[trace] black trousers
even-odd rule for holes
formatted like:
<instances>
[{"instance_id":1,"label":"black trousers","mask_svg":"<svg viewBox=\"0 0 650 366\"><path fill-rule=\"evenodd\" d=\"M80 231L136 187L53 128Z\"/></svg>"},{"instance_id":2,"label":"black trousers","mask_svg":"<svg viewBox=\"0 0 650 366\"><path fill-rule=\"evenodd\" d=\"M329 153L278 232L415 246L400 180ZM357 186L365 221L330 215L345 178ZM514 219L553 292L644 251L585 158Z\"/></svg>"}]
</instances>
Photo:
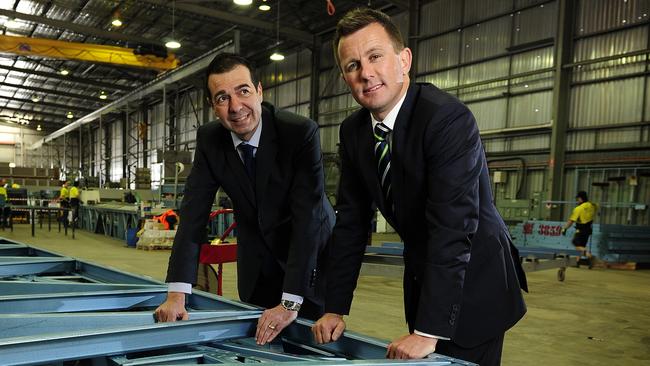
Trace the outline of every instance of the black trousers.
<instances>
[{"instance_id":1,"label":"black trousers","mask_svg":"<svg viewBox=\"0 0 650 366\"><path fill-rule=\"evenodd\" d=\"M464 348L456 344L452 341L438 341L435 352L444 355L479 364L481 366L496 366L500 365L504 338L504 334L500 335L474 348Z\"/></svg>"}]
</instances>

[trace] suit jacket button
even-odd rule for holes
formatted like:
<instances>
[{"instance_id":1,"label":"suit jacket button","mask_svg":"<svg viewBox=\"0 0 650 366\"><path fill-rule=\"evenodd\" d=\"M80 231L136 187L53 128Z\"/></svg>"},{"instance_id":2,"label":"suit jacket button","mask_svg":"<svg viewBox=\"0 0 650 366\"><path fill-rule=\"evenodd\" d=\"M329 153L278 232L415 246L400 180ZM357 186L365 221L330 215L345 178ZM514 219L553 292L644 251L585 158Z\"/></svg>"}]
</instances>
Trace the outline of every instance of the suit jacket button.
<instances>
[{"instance_id":1,"label":"suit jacket button","mask_svg":"<svg viewBox=\"0 0 650 366\"><path fill-rule=\"evenodd\" d=\"M454 321L455 320L451 319L449 320L449 324L453 326L454 325Z\"/></svg>"}]
</instances>

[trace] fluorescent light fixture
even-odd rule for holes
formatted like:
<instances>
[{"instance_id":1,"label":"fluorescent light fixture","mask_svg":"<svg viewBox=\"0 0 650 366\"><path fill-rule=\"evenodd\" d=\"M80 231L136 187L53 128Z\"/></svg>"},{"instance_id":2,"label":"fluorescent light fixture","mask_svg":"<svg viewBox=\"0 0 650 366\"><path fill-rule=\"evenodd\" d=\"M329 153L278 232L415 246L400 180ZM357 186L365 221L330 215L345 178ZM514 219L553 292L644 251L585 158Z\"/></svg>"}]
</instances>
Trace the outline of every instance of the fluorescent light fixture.
<instances>
[{"instance_id":1,"label":"fluorescent light fixture","mask_svg":"<svg viewBox=\"0 0 650 366\"><path fill-rule=\"evenodd\" d=\"M37 131L41 131L42 129L40 123L37 127Z\"/></svg>"},{"instance_id":2,"label":"fluorescent light fixture","mask_svg":"<svg viewBox=\"0 0 650 366\"><path fill-rule=\"evenodd\" d=\"M270 6L266 4L263 4L259 6L258 9L262 11L268 11L272 8Z\"/></svg>"},{"instance_id":3,"label":"fluorescent light fixture","mask_svg":"<svg viewBox=\"0 0 650 366\"><path fill-rule=\"evenodd\" d=\"M18 28L20 27L20 23L16 20L14 19L10 19L6 21L5 20L4 27L8 29L13 29Z\"/></svg>"},{"instance_id":4,"label":"fluorescent light fixture","mask_svg":"<svg viewBox=\"0 0 650 366\"><path fill-rule=\"evenodd\" d=\"M123 25L122 21L118 18L116 18L112 20L111 24L116 27L119 27Z\"/></svg>"},{"instance_id":5,"label":"fluorescent light fixture","mask_svg":"<svg viewBox=\"0 0 650 366\"><path fill-rule=\"evenodd\" d=\"M17 165L13 162L10 162L9 165L10 168L15 168L16 166Z\"/></svg>"},{"instance_id":6,"label":"fluorescent light fixture","mask_svg":"<svg viewBox=\"0 0 650 366\"><path fill-rule=\"evenodd\" d=\"M274 61L281 61L285 59L285 56L282 54L277 52L273 52L275 53L271 54L270 59Z\"/></svg>"},{"instance_id":7,"label":"fluorescent light fixture","mask_svg":"<svg viewBox=\"0 0 650 366\"><path fill-rule=\"evenodd\" d=\"M250 5L252 4L252 0L233 0L233 1L236 5L245 6Z\"/></svg>"},{"instance_id":8,"label":"fluorescent light fixture","mask_svg":"<svg viewBox=\"0 0 650 366\"><path fill-rule=\"evenodd\" d=\"M165 43L165 45L168 48L173 49L177 49L181 47L181 45L178 41L172 40L169 41Z\"/></svg>"},{"instance_id":9,"label":"fluorescent light fixture","mask_svg":"<svg viewBox=\"0 0 650 366\"><path fill-rule=\"evenodd\" d=\"M69 120L70 119L74 118L74 117L73 113L69 111L66 116Z\"/></svg>"},{"instance_id":10,"label":"fluorescent light fixture","mask_svg":"<svg viewBox=\"0 0 650 366\"><path fill-rule=\"evenodd\" d=\"M66 69L62 69L61 71L60 69L60 74L64 76L68 75L69 73L70 72Z\"/></svg>"},{"instance_id":11,"label":"fluorescent light fixture","mask_svg":"<svg viewBox=\"0 0 650 366\"><path fill-rule=\"evenodd\" d=\"M38 95L33 95L31 98L32 102L37 103L40 101L40 97L39 99Z\"/></svg>"},{"instance_id":12,"label":"fluorescent light fixture","mask_svg":"<svg viewBox=\"0 0 650 366\"><path fill-rule=\"evenodd\" d=\"M108 99L107 98L107 96L105 92L103 91L101 91L99 97L99 99L104 100Z\"/></svg>"}]
</instances>

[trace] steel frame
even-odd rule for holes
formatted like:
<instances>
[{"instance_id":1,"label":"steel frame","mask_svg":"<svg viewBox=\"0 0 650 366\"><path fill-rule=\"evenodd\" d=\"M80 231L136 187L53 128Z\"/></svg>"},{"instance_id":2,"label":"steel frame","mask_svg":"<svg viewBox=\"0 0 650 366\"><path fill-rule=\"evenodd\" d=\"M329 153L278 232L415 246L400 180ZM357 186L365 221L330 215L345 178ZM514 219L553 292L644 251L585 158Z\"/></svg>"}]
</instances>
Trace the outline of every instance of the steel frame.
<instances>
[{"instance_id":1,"label":"steel frame","mask_svg":"<svg viewBox=\"0 0 650 366\"><path fill-rule=\"evenodd\" d=\"M96 365L218 364L234 365L255 362L262 362L271 365L474 365L463 361L433 354L428 359L405 361L384 359L387 343L346 331L337 342L324 345L315 344L311 332L312 322L300 318L284 330L280 338L266 346L256 345L253 335L262 309L196 290L188 299L186 304L191 320L168 323L156 323L152 311L165 300L167 290L164 283L142 276L134 275L88 263L9 240L0 237L0 363L7 365L61 364L65 361L76 361Z\"/></svg>"}]
</instances>

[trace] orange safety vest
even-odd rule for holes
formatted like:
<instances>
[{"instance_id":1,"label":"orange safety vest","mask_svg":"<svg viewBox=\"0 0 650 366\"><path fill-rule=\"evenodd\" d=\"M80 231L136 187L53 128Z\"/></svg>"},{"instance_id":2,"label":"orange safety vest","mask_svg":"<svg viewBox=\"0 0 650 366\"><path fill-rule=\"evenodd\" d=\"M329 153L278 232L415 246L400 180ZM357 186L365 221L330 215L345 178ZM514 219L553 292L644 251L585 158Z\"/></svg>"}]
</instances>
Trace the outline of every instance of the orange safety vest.
<instances>
[{"instance_id":1,"label":"orange safety vest","mask_svg":"<svg viewBox=\"0 0 650 366\"><path fill-rule=\"evenodd\" d=\"M168 217L172 217L172 216L176 218L176 224L178 224L179 218L179 216L174 212L175 211L171 209L158 216L154 216L153 219L158 221L158 222L163 224L165 228L165 230L169 230L170 229L170 225L168 221L167 220Z\"/></svg>"}]
</instances>

